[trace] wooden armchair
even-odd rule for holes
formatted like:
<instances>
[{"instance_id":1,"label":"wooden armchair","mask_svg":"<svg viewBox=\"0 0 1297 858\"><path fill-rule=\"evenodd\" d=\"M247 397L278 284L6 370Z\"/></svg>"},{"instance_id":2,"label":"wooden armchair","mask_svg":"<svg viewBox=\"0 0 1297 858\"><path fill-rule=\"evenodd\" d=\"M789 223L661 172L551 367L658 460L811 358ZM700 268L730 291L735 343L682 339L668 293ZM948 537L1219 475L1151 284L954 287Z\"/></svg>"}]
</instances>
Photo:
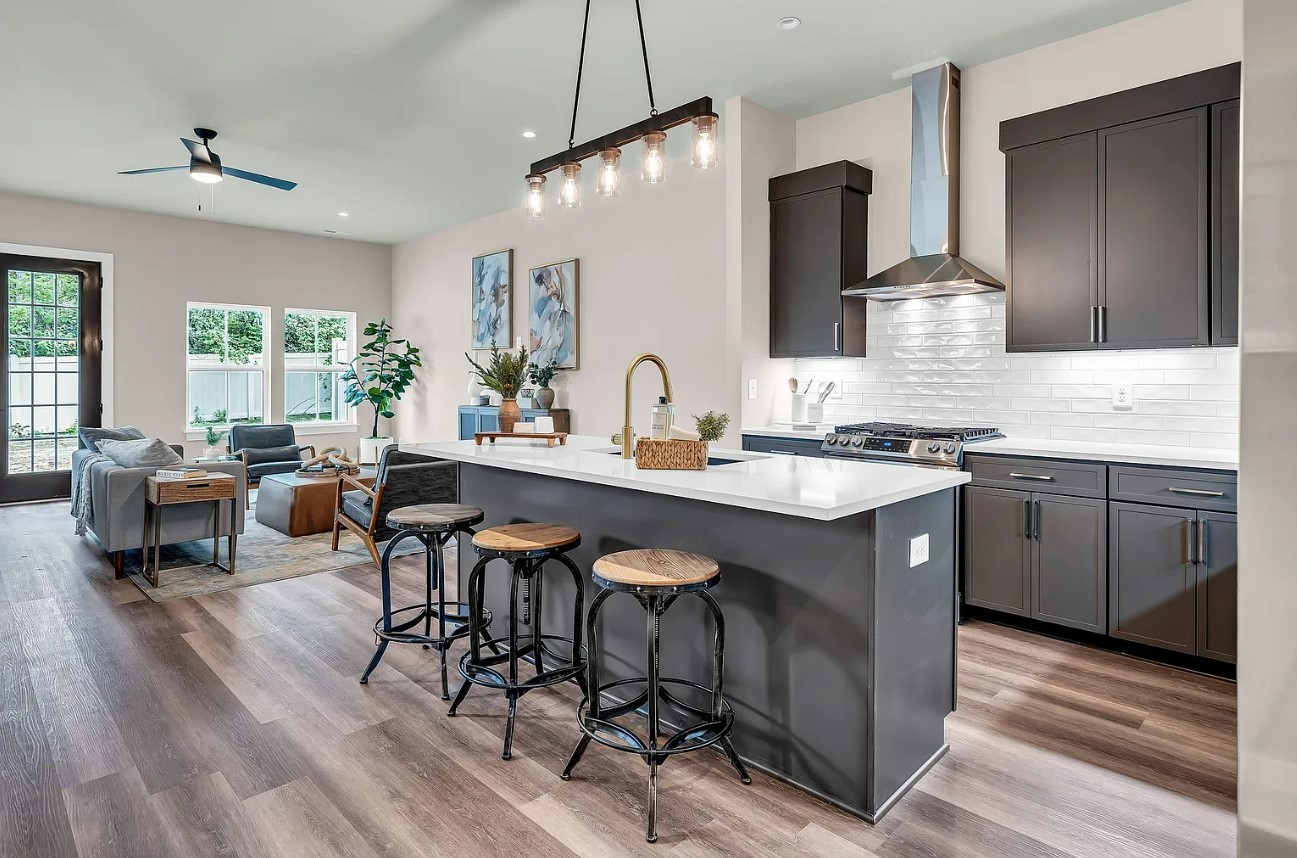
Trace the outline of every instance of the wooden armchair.
<instances>
[{"instance_id":1,"label":"wooden armchair","mask_svg":"<svg viewBox=\"0 0 1297 858\"><path fill-rule=\"evenodd\" d=\"M342 476L338 481L332 542L332 550L338 550L341 531L344 527L359 537L365 544L375 565L382 563L377 544L391 538L397 532L385 525L386 516L394 509L419 504L458 502L458 469L456 463L424 455L400 451L395 445L384 449L373 488L368 487L352 476Z\"/></svg>"}]
</instances>

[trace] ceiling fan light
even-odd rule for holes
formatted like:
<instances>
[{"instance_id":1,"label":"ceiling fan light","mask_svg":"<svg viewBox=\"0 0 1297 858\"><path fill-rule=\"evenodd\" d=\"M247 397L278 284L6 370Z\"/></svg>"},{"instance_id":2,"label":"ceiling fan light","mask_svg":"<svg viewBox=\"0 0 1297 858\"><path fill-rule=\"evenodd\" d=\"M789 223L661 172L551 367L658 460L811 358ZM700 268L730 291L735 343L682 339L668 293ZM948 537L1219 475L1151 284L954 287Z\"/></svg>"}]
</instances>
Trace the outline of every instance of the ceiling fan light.
<instances>
[{"instance_id":1,"label":"ceiling fan light","mask_svg":"<svg viewBox=\"0 0 1297 858\"><path fill-rule=\"evenodd\" d=\"M708 169L717 166L717 143L716 134L718 115L713 113L696 116L693 120L694 130L691 165L700 169Z\"/></svg>"},{"instance_id":2,"label":"ceiling fan light","mask_svg":"<svg viewBox=\"0 0 1297 858\"><path fill-rule=\"evenodd\" d=\"M526 178L528 186L525 196L524 211L527 216L534 218L541 218L545 212L545 205L544 186L547 178L543 175L528 175Z\"/></svg>"},{"instance_id":3,"label":"ceiling fan light","mask_svg":"<svg viewBox=\"0 0 1297 858\"><path fill-rule=\"evenodd\" d=\"M643 182L652 184L663 183L666 179L666 157L664 149L667 134L662 131L649 131L643 137L643 156L641 176Z\"/></svg>"},{"instance_id":4,"label":"ceiling fan light","mask_svg":"<svg viewBox=\"0 0 1297 858\"><path fill-rule=\"evenodd\" d=\"M619 148L611 147L600 152L601 164L597 178L596 192L600 195L606 197L617 197L620 193L620 176L619 161L621 152Z\"/></svg>"},{"instance_id":5,"label":"ceiling fan light","mask_svg":"<svg viewBox=\"0 0 1297 858\"><path fill-rule=\"evenodd\" d=\"M198 182L210 184L216 183L222 181L223 177L221 169L213 164L195 158L191 160L190 171L191 178Z\"/></svg>"},{"instance_id":6,"label":"ceiling fan light","mask_svg":"<svg viewBox=\"0 0 1297 858\"><path fill-rule=\"evenodd\" d=\"M578 176L581 168L579 163L569 162L561 166L563 178L559 191L559 206L571 208L580 207L580 188L578 180Z\"/></svg>"}]
</instances>

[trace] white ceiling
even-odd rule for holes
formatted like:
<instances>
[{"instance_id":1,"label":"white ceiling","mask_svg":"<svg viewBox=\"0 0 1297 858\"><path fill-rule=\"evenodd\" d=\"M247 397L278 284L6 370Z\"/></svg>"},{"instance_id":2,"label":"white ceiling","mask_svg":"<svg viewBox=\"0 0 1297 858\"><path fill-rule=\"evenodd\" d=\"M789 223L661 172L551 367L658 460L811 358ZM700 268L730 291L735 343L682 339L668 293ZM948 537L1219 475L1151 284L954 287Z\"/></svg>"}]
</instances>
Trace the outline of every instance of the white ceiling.
<instances>
[{"instance_id":1,"label":"white ceiling","mask_svg":"<svg viewBox=\"0 0 1297 858\"><path fill-rule=\"evenodd\" d=\"M566 148L583 4L580 0L5 0L0 5L0 189L100 204L318 234L329 228L356 239L393 243L519 204L528 163ZM939 55L966 67L1172 5L1182 0L642 0L658 105L663 110L708 94L718 102L738 94L794 116L805 116L901 86L889 73ZM641 119L648 113L632 0L594 0L577 142ZM221 135L212 147L228 165L298 181L289 194L231 179L216 186L200 186L182 173L123 177L117 171L188 163L178 138L197 124L215 128ZM773 25L783 15L800 16L802 27L785 33ZM538 131L536 140L521 139L524 127Z\"/></svg>"}]
</instances>

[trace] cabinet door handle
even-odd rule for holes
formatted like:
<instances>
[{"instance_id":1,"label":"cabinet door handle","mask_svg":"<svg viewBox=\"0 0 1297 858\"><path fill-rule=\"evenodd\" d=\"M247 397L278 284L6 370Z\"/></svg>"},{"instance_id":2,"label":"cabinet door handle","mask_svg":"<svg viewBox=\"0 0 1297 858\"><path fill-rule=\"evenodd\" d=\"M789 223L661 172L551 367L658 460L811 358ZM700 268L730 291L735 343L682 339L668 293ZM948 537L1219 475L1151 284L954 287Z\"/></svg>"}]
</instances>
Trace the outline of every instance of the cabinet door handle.
<instances>
[{"instance_id":1,"label":"cabinet door handle","mask_svg":"<svg viewBox=\"0 0 1297 858\"><path fill-rule=\"evenodd\" d=\"M1042 502L1034 500L1035 514L1035 518L1034 537L1037 541L1041 541L1042 523Z\"/></svg>"},{"instance_id":2,"label":"cabinet door handle","mask_svg":"<svg viewBox=\"0 0 1297 858\"><path fill-rule=\"evenodd\" d=\"M1098 342L1103 343L1107 342L1106 305L1099 305L1098 310Z\"/></svg>"},{"instance_id":3,"label":"cabinet door handle","mask_svg":"<svg viewBox=\"0 0 1297 858\"><path fill-rule=\"evenodd\" d=\"M1167 490L1173 493L1180 494L1207 497L1224 497L1226 492L1209 490L1170 486Z\"/></svg>"},{"instance_id":4,"label":"cabinet door handle","mask_svg":"<svg viewBox=\"0 0 1297 858\"><path fill-rule=\"evenodd\" d=\"M1196 562L1203 565L1207 565L1206 544L1206 521L1200 518L1197 522L1197 555Z\"/></svg>"},{"instance_id":5,"label":"cabinet door handle","mask_svg":"<svg viewBox=\"0 0 1297 858\"><path fill-rule=\"evenodd\" d=\"M1039 481L1054 481L1055 477L1051 475L1029 474L1024 473L1010 472L1009 474L1010 478Z\"/></svg>"},{"instance_id":6,"label":"cabinet door handle","mask_svg":"<svg viewBox=\"0 0 1297 858\"><path fill-rule=\"evenodd\" d=\"M1032 504L1030 499L1023 500L1024 510L1024 538L1031 540L1033 535L1032 526Z\"/></svg>"},{"instance_id":7,"label":"cabinet door handle","mask_svg":"<svg viewBox=\"0 0 1297 858\"><path fill-rule=\"evenodd\" d=\"M1184 549L1188 564L1192 565L1196 563L1196 559L1194 555L1195 541L1194 535L1196 519L1192 518L1185 518L1183 520L1184 526L1185 544Z\"/></svg>"},{"instance_id":8,"label":"cabinet door handle","mask_svg":"<svg viewBox=\"0 0 1297 858\"><path fill-rule=\"evenodd\" d=\"M766 451L767 453L779 455L786 455L793 456L798 454L792 451L771 449Z\"/></svg>"},{"instance_id":9,"label":"cabinet door handle","mask_svg":"<svg viewBox=\"0 0 1297 858\"><path fill-rule=\"evenodd\" d=\"M1089 342L1094 343L1098 343L1097 334L1097 321L1098 307L1093 304L1090 308L1090 317Z\"/></svg>"},{"instance_id":10,"label":"cabinet door handle","mask_svg":"<svg viewBox=\"0 0 1297 858\"><path fill-rule=\"evenodd\" d=\"M835 322L833 332L834 351L841 351L840 342L840 336L841 322Z\"/></svg>"}]
</instances>

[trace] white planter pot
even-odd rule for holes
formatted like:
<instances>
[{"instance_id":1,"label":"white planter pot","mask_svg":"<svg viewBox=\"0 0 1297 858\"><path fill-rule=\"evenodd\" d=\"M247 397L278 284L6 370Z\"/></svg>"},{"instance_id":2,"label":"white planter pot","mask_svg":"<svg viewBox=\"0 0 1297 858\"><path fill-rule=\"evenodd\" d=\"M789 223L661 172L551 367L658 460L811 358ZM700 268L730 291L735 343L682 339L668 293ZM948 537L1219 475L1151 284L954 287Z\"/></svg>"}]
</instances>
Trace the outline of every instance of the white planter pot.
<instances>
[{"instance_id":1,"label":"white planter pot","mask_svg":"<svg viewBox=\"0 0 1297 858\"><path fill-rule=\"evenodd\" d=\"M393 437L379 437L377 438L362 438L360 448L360 464L377 464L384 449L396 442Z\"/></svg>"}]
</instances>

